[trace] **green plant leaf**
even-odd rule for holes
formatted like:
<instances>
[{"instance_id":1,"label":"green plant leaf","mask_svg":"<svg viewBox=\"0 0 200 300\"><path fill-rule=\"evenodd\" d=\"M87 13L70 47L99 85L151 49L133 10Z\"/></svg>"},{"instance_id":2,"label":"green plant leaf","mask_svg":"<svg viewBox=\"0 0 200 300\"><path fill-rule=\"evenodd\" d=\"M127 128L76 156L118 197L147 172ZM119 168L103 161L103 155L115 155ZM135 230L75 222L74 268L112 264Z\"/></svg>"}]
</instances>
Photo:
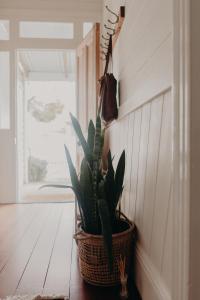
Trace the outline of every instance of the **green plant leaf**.
<instances>
[{"instance_id":1,"label":"green plant leaf","mask_svg":"<svg viewBox=\"0 0 200 300\"><path fill-rule=\"evenodd\" d=\"M83 192L84 205L86 213L85 218L86 224L86 231L93 234L97 234L98 232L98 225L97 218L96 205L93 198L93 192L92 177L92 173L89 164L84 157L81 164L80 181L81 188Z\"/></svg>"},{"instance_id":2,"label":"green plant leaf","mask_svg":"<svg viewBox=\"0 0 200 300\"><path fill-rule=\"evenodd\" d=\"M70 115L73 127L75 131L81 145L84 152L84 154L90 164L92 160L92 154L83 134L79 123L77 119L70 113Z\"/></svg>"},{"instance_id":3,"label":"green plant leaf","mask_svg":"<svg viewBox=\"0 0 200 300\"><path fill-rule=\"evenodd\" d=\"M61 188L65 188L65 189L69 188L73 190L74 191L73 187L71 186L59 184L44 184L46 185L42 185L42 186L38 188L41 189L46 188L46 187Z\"/></svg>"},{"instance_id":4,"label":"green plant leaf","mask_svg":"<svg viewBox=\"0 0 200 300\"><path fill-rule=\"evenodd\" d=\"M98 205L99 213L101 224L102 232L104 240L105 247L108 255L108 262L110 271L112 272L113 268L113 262L112 243L112 227L111 227L109 211L106 200L104 199L98 199Z\"/></svg>"},{"instance_id":5,"label":"green plant leaf","mask_svg":"<svg viewBox=\"0 0 200 300\"><path fill-rule=\"evenodd\" d=\"M95 128L94 124L92 120L90 120L88 128L88 134L87 143L91 153L93 153L94 147L95 132Z\"/></svg>"},{"instance_id":6,"label":"green plant leaf","mask_svg":"<svg viewBox=\"0 0 200 300\"><path fill-rule=\"evenodd\" d=\"M65 149L66 156L70 173L71 181L73 189L77 198L78 203L81 216L83 227L84 229L85 227L85 222L84 218L85 212L84 201L83 194L81 188L80 182L79 182L77 174L75 168L71 159L71 158L70 154L66 145L64 145Z\"/></svg>"},{"instance_id":7,"label":"green plant leaf","mask_svg":"<svg viewBox=\"0 0 200 300\"><path fill-rule=\"evenodd\" d=\"M115 174L112 162L112 159L110 149L107 156L108 167L107 172L105 178L105 192L106 198L110 212L111 222L113 222L115 215L115 205L116 199L115 201L116 196L115 189Z\"/></svg>"},{"instance_id":8,"label":"green plant leaf","mask_svg":"<svg viewBox=\"0 0 200 300\"><path fill-rule=\"evenodd\" d=\"M96 123L95 139L94 146L94 160L98 160L101 155L102 147L101 148L102 143L101 132L101 121L100 116L97 116Z\"/></svg>"},{"instance_id":9,"label":"green plant leaf","mask_svg":"<svg viewBox=\"0 0 200 300\"><path fill-rule=\"evenodd\" d=\"M93 155L92 168L93 187L93 197L96 207L96 217L98 220L97 201L97 192L98 180L100 177L100 166L101 148L101 120L99 116L97 116L96 123L95 138Z\"/></svg>"},{"instance_id":10,"label":"green plant leaf","mask_svg":"<svg viewBox=\"0 0 200 300\"><path fill-rule=\"evenodd\" d=\"M115 191L116 195L115 204L115 208L116 208L120 197L123 190L123 185L125 169L125 150L124 150L121 155L117 166L115 177Z\"/></svg>"}]
</instances>

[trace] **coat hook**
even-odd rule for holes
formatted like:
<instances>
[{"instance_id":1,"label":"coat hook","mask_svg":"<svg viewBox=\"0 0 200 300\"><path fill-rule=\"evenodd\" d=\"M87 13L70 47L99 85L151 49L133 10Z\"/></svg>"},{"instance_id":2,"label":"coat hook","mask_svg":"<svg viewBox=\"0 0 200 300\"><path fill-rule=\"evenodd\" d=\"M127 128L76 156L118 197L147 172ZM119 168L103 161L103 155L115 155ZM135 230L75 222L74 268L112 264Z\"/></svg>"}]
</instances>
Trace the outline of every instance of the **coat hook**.
<instances>
[{"instance_id":1,"label":"coat hook","mask_svg":"<svg viewBox=\"0 0 200 300\"><path fill-rule=\"evenodd\" d=\"M102 54L106 56L108 55L103 51L101 51L101 55Z\"/></svg>"},{"instance_id":2,"label":"coat hook","mask_svg":"<svg viewBox=\"0 0 200 300\"><path fill-rule=\"evenodd\" d=\"M100 45L102 49L106 49L107 50L108 49L108 45L106 43L105 46L101 43Z\"/></svg>"},{"instance_id":3,"label":"coat hook","mask_svg":"<svg viewBox=\"0 0 200 300\"><path fill-rule=\"evenodd\" d=\"M102 38L105 40L109 41L109 38L104 37L104 35L102 35Z\"/></svg>"},{"instance_id":4,"label":"coat hook","mask_svg":"<svg viewBox=\"0 0 200 300\"><path fill-rule=\"evenodd\" d=\"M109 18L108 22L111 24L115 24L119 22L119 16L115 13L106 5L105 8L106 6L107 11L114 15L116 18L116 20L115 21L111 21Z\"/></svg>"},{"instance_id":5,"label":"coat hook","mask_svg":"<svg viewBox=\"0 0 200 300\"><path fill-rule=\"evenodd\" d=\"M118 19L116 22L112 22L109 18L107 21L111 24L114 25L118 23Z\"/></svg>"},{"instance_id":6,"label":"coat hook","mask_svg":"<svg viewBox=\"0 0 200 300\"><path fill-rule=\"evenodd\" d=\"M114 34L115 33L110 34L112 33L107 32L106 33L109 38L113 36Z\"/></svg>"},{"instance_id":7,"label":"coat hook","mask_svg":"<svg viewBox=\"0 0 200 300\"><path fill-rule=\"evenodd\" d=\"M107 30L111 30L113 33L110 35L114 35L115 33L115 29L112 28L107 26L105 23L104 26Z\"/></svg>"}]
</instances>

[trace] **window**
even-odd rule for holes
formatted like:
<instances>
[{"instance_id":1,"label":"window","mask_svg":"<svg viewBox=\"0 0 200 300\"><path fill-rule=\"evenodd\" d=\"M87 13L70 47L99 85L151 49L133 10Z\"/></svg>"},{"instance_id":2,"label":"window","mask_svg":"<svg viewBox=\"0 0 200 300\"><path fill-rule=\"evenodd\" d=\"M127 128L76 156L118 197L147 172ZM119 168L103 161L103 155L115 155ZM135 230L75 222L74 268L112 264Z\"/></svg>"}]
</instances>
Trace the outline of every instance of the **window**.
<instances>
[{"instance_id":1,"label":"window","mask_svg":"<svg viewBox=\"0 0 200 300\"><path fill-rule=\"evenodd\" d=\"M0 52L0 129L9 129L10 127L10 61L9 52Z\"/></svg>"},{"instance_id":2,"label":"window","mask_svg":"<svg viewBox=\"0 0 200 300\"><path fill-rule=\"evenodd\" d=\"M0 20L0 40L9 40L9 21L7 20Z\"/></svg>"},{"instance_id":3,"label":"window","mask_svg":"<svg viewBox=\"0 0 200 300\"><path fill-rule=\"evenodd\" d=\"M21 21L19 30L20 32L20 37L25 38L38 38L57 39L73 39L74 35L74 28L73 23L50 22L37 22Z\"/></svg>"},{"instance_id":4,"label":"window","mask_svg":"<svg viewBox=\"0 0 200 300\"><path fill-rule=\"evenodd\" d=\"M93 27L93 23L91 22L84 22L83 25L83 38L85 38L85 37L92 28Z\"/></svg>"}]
</instances>

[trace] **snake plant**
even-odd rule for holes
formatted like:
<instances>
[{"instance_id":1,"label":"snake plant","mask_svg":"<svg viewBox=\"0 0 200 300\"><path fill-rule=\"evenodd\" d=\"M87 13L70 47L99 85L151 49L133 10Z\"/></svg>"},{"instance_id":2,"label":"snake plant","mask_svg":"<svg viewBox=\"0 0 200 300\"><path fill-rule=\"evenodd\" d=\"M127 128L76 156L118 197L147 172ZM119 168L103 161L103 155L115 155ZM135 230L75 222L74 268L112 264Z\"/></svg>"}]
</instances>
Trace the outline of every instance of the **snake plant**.
<instances>
[{"instance_id":1,"label":"snake plant","mask_svg":"<svg viewBox=\"0 0 200 300\"><path fill-rule=\"evenodd\" d=\"M73 127L84 153L84 157L81 164L80 172L80 176L78 177L70 156L67 146L65 146L66 155L71 178L72 188L76 196L78 202L83 230L88 233L95 234L103 234L106 249L108 254L109 264L112 270L112 263L113 259L112 254L112 234L116 229L114 228L118 217L116 212L120 197L122 193L125 167L125 152L123 151L120 158L115 173L113 166L111 153L109 150L107 157L107 162L108 168L106 174L103 174L102 169L102 154L104 139L104 131L101 127L101 120L99 116L97 116L95 127L93 121L89 121L87 141L85 138L78 121L74 116L70 114Z\"/></svg>"},{"instance_id":2,"label":"snake plant","mask_svg":"<svg viewBox=\"0 0 200 300\"><path fill-rule=\"evenodd\" d=\"M110 150L108 153L107 158L107 166L108 166L106 174L103 174L102 169L102 153L104 141L104 131L101 127L101 120L99 116L96 117L96 127L92 120L89 122L87 139L85 139L78 121L71 113L70 115L72 124L80 144L83 150L84 155L81 164L79 177L74 166L69 152L67 146L65 146L66 157L70 173L71 181L72 186L58 185L54 185L54 187L71 188L74 192L79 206L82 229L88 233L98 235L102 234L104 238L105 247L107 251L110 270L112 271L113 260L112 251L112 233L116 231L116 226L118 218L117 208L123 189L123 185L125 166L125 151L122 152L115 172L113 165L113 161Z\"/></svg>"}]
</instances>

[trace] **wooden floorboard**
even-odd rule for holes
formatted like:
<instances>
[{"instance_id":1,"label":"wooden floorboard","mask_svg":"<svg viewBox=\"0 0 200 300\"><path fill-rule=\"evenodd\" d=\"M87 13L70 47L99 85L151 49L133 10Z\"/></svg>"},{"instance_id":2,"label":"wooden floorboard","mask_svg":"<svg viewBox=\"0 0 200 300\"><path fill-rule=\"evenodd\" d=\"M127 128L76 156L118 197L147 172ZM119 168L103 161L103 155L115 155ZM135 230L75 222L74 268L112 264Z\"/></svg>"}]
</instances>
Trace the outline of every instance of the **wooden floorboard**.
<instances>
[{"instance_id":1,"label":"wooden floorboard","mask_svg":"<svg viewBox=\"0 0 200 300\"><path fill-rule=\"evenodd\" d=\"M34 250L45 222L46 216L48 209L46 210L41 210L39 215L35 219L31 225L29 229L24 236L21 242L16 246L15 250L9 259L7 263L3 269L0 273L0 297L4 297L6 296L15 294L15 292L26 268L30 258ZM15 228L12 229L15 230Z\"/></svg>"},{"instance_id":2,"label":"wooden floorboard","mask_svg":"<svg viewBox=\"0 0 200 300\"><path fill-rule=\"evenodd\" d=\"M31 295L36 294L64 296L72 300L98 300L102 299L107 300L119 300L119 287L113 288L99 288L85 284L80 275L78 266L77 249L76 243L73 242L74 220L74 203L50 203L46 204L32 204L0 205L0 300L12 295ZM130 294L129 299L138 299L134 288L130 288Z\"/></svg>"},{"instance_id":3,"label":"wooden floorboard","mask_svg":"<svg viewBox=\"0 0 200 300\"><path fill-rule=\"evenodd\" d=\"M40 235L29 258L28 264L27 264L19 283L16 292L17 295L24 295L28 294L30 295L41 294L44 284L50 261L57 232L61 216L62 211L61 210L61 206L57 206L55 205L47 216L42 228Z\"/></svg>"},{"instance_id":4,"label":"wooden floorboard","mask_svg":"<svg viewBox=\"0 0 200 300\"><path fill-rule=\"evenodd\" d=\"M9 231L5 234L0 234L1 239L0 240L0 272L4 268L11 255L15 252L16 247L21 243L21 241L26 233L28 231L31 224L35 219L39 211L36 207L32 207L31 209L27 209L25 213L21 216L20 216L18 220Z\"/></svg>"},{"instance_id":5,"label":"wooden floorboard","mask_svg":"<svg viewBox=\"0 0 200 300\"><path fill-rule=\"evenodd\" d=\"M56 295L69 295L69 284L71 269L72 242L72 239L74 227L74 204L68 204L63 210L59 228L57 234L48 271L43 291L43 295L55 294Z\"/></svg>"}]
</instances>

